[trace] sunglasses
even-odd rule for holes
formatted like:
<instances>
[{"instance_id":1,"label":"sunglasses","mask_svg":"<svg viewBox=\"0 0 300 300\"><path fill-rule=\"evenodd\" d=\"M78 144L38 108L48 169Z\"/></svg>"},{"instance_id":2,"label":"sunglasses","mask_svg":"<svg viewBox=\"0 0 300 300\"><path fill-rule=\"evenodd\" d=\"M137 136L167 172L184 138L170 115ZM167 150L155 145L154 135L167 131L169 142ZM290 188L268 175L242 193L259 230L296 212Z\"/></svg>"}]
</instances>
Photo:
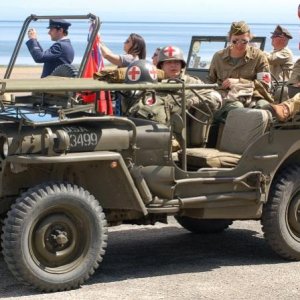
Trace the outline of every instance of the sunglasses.
<instances>
[{"instance_id":1,"label":"sunglasses","mask_svg":"<svg viewBox=\"0 0 300 300\"><path fill-rule=\"evenodd\" d=\"M125 40L124 44L125 43L126 44L130 42L130 40L129 39Z\"/></svg>"},{"instance_id":2,"label":"sunglasses","mask_svg":"<svg viewBox=\"0 0 300 300\"><path fill-rule=\"evenodd\" d=\"M276 38L280 38L285 37L281 34L275 34L271 36L271 39Z\"/></svg>"},{"instance_id":3,"label":"sunglasses","mask_svg":"<svg viewBox=\"0 0 300 300\"><path fill-rule=\"evenodd\" d=\"M243 44L244 45L249 43L249 40L243 39L235 39L237 40L232 40L231 43L236 44Z\"/></svg>"}]
</instances>

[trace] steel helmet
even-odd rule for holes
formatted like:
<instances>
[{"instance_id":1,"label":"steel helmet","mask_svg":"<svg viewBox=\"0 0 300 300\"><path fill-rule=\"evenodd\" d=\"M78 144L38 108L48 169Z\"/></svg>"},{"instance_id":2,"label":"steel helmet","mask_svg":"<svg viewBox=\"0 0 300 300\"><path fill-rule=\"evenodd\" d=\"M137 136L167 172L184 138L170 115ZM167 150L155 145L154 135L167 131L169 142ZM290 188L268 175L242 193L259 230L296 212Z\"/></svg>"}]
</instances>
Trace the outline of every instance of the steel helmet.
<instances>
[{"instance_id":1,"label":"steel helmet","mask_svg":"<svg viewBox=\"0 0 300 300\"><path fill-rule=\"evenodd\" d=\"M163 62L165 61L169 61L176 60L181 61L182 65L182 67L183 69L186 65L186 63L184 59L183 53L181 49L175 46L167 46L163 48L162 48L160 52L159 53L157 67L158 68L160 69Z\"/></svg>"},{"instance_id":2,"label":"steel helmet","mask_svg":"<svg viewBox=\"0 0 300 300\"><path fill-rule=\"evenodd\" d=\"M155 83L158 81L157 70L155 66L145 60L137 60L133 62L128 66L125 76L125 83Z\"/></svg>"}]
</instances>

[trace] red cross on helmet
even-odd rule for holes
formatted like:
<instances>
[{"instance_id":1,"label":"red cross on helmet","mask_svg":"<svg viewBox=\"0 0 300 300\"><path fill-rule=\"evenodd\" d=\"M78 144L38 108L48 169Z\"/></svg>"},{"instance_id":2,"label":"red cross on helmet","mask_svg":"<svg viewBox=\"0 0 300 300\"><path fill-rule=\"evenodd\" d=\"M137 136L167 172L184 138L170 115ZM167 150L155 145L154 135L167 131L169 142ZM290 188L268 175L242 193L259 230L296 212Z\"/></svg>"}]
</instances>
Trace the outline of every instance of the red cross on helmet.
<instances>
[{"instance_id":1,"label":"red cross on helmet","mask_svg":"<svg viewBox=\"0 0 300 300\"><path fill-rule=\"evenodd\" d=\"M165 61L169 61L176 60L181 61L182 65L182 67L183 69L186 65L186 63L184 59L183 53L181 49L175 46L167 46L163 48L162 48L160 52L159 53L157 67L158 68L160 69L163 62Z\"/></svg>"},{"instance_id":2,"label":"red cross on helmet","mask_svg":"<svg viewBox=\"0 0 300 300\"><path fill-rule=\"evenodd\" d=\"M133 62L128 66L125 77L125 83L155 83L158 81L157 74L157 70L155 66L145 60L138 60Z\"/></svg>"},{"instance_id":3,"label":"red cross on helmet","mask_svg":"<svg viewBox=\"0 0 300 300\"><path fill-rule=\"evenodd\" d=\"M135 66L129 66L128 71L127 69L127 73L128 79L132 82L134 82L139 80L141 75L141 68L140 70L139 66L133 65Z\"/></svg>"}]
</instances>

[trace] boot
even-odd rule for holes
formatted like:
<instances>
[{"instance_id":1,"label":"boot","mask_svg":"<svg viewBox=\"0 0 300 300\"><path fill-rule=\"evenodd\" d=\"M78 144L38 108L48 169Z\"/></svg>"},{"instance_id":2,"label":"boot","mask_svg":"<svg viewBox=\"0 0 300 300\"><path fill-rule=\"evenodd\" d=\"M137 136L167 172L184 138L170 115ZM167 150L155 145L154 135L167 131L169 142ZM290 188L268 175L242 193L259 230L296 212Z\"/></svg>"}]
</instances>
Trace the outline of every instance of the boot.
<instances>
[{"instance_id":1,"label":"boot","mask_svg":"<svg viewBox=\"0 0 300 300\"><path fill-rule=\"evenodd\" d=\"M291 116L290 106L284 103L279 103L281 104L272 104L270 105L272 110L273 115L280 121L282 122L286 122Z\"/></svg>"}]
</instances>

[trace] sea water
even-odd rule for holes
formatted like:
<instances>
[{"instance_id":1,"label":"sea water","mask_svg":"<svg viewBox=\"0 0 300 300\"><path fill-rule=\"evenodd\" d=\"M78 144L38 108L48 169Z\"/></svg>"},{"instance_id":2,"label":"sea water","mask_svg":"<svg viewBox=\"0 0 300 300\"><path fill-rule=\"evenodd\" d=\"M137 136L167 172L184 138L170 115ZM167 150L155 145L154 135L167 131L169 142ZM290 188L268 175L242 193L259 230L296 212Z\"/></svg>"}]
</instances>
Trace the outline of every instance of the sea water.
<instances>
[{"instance_id":1,"label":"sea water","mask_svg":"<svg viewBox=\"0 0 300 300\"><path fill-rule=\"evenodd\" d=\"M155 48L170 45L174 45L181 48L187 57L192 36L201 35L207 35L218 36L227 35L230 25L229 23L192 23L160 22L102 22L100 30L101 39L115 54L122 54L124 42L130 33L136 33L141 35L145 39L147 47L147 59L150 60ZM0 21L0 65L7 65L10 59L23 24L23 21ZM75 64L80 63L83 54L87 43L88 30L90 26L89 21L74 21L69 29L69 36L75 50ZM256 36L263 36L267 37L265 49L267 52L272 50L270 37L277 24L249 23L252 33ZM29 27L36 27L38 34L38 39L43 48L47 49L52 43L49 36L47 27L48 23L44 20L40 20L31 23ZM280 24L288 29L294 38L289 43L289 47L294 54L295 60L300 56L300 52L298 48L299 40L299 24ZM25 44L26 35L15 64L20 65L35 65L35 64Z\"/></svg>"}]
</instances>

